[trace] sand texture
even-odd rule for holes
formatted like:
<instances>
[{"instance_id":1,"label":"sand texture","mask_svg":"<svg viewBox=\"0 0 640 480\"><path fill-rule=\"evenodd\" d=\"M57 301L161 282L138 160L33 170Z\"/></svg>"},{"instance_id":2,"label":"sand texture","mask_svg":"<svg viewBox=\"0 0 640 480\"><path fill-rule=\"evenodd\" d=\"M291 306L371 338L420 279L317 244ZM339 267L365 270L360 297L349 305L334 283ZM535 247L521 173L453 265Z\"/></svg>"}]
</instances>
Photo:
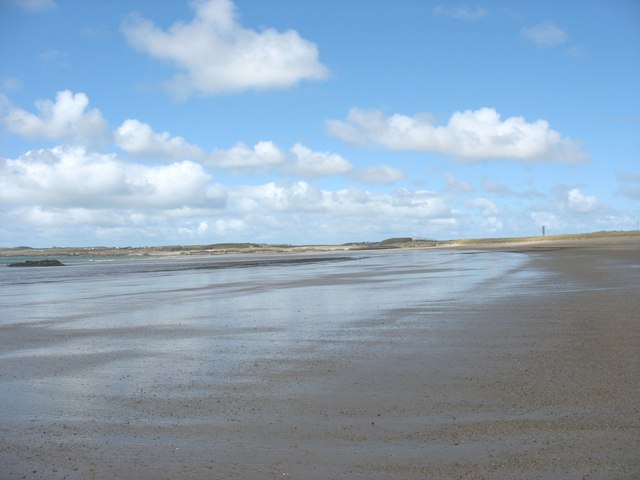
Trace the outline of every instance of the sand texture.
<instances>
[{"instance_id":1,"label":"sand texture","mask_svg":"<svg viewBox=\"0 0 640 480\"><path fill-rule=\"evenodd\" d=\"M84 386L82 371L94 363L116 363L126 357L154 360L154 353L135 349L135 329L127 331L129 349L113 353L68 353L42 363L28 351L68 341L69 331L16 323L0 327L0 352L21 352L21 356L0 358L0 409L20 397L10 389L27 384L36 391L40 385L77 371L77 389L68 392L68 401L90 411L90 417L62 418L46 414L46 396L0 424L0 478L7 479L452 479L634 479L640 477L640 250L636 244L538 250L519 246L526 259L516 274L533 278L505 296L491 294L503 288L499 278L477 287L472 300L410 306L336 328L329 346L319 344L323 339L292 335L286 359L276 353L258 362L234 366L233 379L212 376L206 371L177 370L171 382L119 393L116 387L107 398ZM169 335L180 327L168 325L152 331L140 329L139 336ZM116 343L122 334L105 326L99 335Z\"/></svg>"}]
</instances>

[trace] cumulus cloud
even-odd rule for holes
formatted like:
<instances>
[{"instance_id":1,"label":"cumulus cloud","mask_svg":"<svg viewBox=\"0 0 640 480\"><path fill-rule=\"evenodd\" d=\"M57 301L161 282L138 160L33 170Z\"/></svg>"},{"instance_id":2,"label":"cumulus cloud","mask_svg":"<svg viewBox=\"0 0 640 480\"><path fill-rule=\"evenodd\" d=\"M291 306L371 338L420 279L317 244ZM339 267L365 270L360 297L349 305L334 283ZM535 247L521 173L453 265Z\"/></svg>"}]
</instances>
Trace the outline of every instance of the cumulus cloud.
<instances>
[{"instance_id":1,"label":"cumulus cloud","mask_svg":"<svg viewBox=\"0 0 640 480\"><path fill-rule=\"evenodd\" d=\"M566 42L568 38L568 34L563 30L552 22L550 21L546 21L530 28L525 28L521 30L521 35L526 39L533 42L540 47L550 47L562 44Z\"/></svg>"},{"instance_id":2,"label":"cumulus cloud","mask_svg":"<svg viewBox=\"0 0 640 480\"><path fill-rule=\"evenodd\" d=\"M540 231L540 227L545 225L547 234L576 233L605 229L628 229L637 227L637 220L627 211L619 211L615 208L602 202L597 196L585 194L580 188L568 188L559 186L552 189L556 196L556 200L545 205L531 205L526 208L532 212L527 214L532 218Z\"/></svg>"},{"instance_id":3,"label":"cumulus cloud","mask_svg":"<svg viewBox=\"0 0 640 480\"><path fill-rule=\"evenodd\" d=\"M258 31L245 28L237 21L234 4L229 0L201 0L190 2L195 14L191 22L177 22L165 31L137 15L132 15L123 26L123 31L131 46L158 59L171 61L182 72L173 78L169 87L180 97L185 97L195 92L211 95L255 89L287 88L303 80L318 80L326 77L329 71L319 62L317 45L304 39L294 30L279 32L271 28Z\"/></svg>"},{"instance_id":4,"label":"cumulus cloud","mask_svg":"<svg viewBox=\"0 0 640 480\"><path fill-rule=\"evenodd\" d=\"M292 167L295 172L307 177L316 177L343 174L351 170L354 167L349 162L336 153L328 152L321 152L313 151L304 145L297 143L292 147L290 151L293 156L293 163Z\"/></svg>"},{"instance_id":5,"label":"cumulus cloud","mask_svg":"<svg viewBox=\"0 0 640 480\"><path fill-rule=\"evenodd\" d=\"M371 192L355 188L334 190L324 189L304 181L291 182L272 182L261 185L248 185L229 188L226 214L243 219L248 226L246 235L266 241L283 241L282 232L286 232L285 242L330 242L335 243L410 234L431 233L450 228L456 221L444 197L424 191L397 190L393 192Z\"/></svg>"},{"instance_id":6,"label":"cumulus cloud","mask_svg":"<svg viewBox=\"0 0 640 480\"><path fill-rule=\"evenodd\" d=\"M487 231L493 233L503 230L503 222L496 217L491 216L483 219L481 223L481 227Z\"/></svg>"},{"instance_id":7,"label":"cumulus cloud","mask_svg":"<svg viewBox=\"0 0 640 480\"><path fill-rule=\"evenodd\" d=\"M228 150L220 149L214 150L208 157L207 162L212 165L222 168L232 169L245 169L250 168L261 172L265 168L281 165L285 160L285 155L272 141L261 141L250 147L241 142Z\"/></svg>"},{"instance_id":8,"label":"cumulus cloud","mask_svg":"<svg viewBox=\"0 0 640 480\"><path fill-rule=\"evenodd\" d=\"M154 158L174 160L197 160L204 157L203 151L197 146L187 143L185 139L179 136L172 136L167 132L158 133L154 132L150 125L134 119L127 119L114 133L114 138L118 146L123 150L128 153L136 156Z\"/></svg>"},{"instance_id":9,"label":"cumulus cloud","mask_svg":"<svg viewBox=\"0 0 640 480\"><path fill-rule=\"evenodd\" d=\"M230 192L230 197L236 201L237 208L244 214L250 214L259 213L272 214L280 212L298 212L319 211L323 208L322 203L322 191L304 181L279 183L271 182L261 185L250 185L239 187Z\"/></svg>"},{"instance_id":10,"label":"cumulus cloud","mask_svg":"<svg viewBox=\"0 0 640 480\"><path fill-rule=\"evenodd\" d=\"M377 193L351 188L334 191L321 189L304 181L291 183L271 183L255 186L247 186L236 189L230 196L240 199L239 204L245 213L287 212L291 213L314 212L340 217L357 217L368 218L379 217L383 223L397 217L407 218L426 219L444 218L452 215L444 198L433 193L424 191L413 191L401 189L391 193Z\"/></svg>"},{"instance_id":11,"label":"cumulus cloud","mask_svg":"<svg viewBox=\"0 0 640 480\"><path fill-rule=\"evenodd\" d=\"M92 144L101 143L106 137L108 129L107 123L98 109L87 110L89 103L87 95L81 92L75 94L68 90L57 92L55 101L47 100L40 100L34 103L39 113L34 114L20 108L9 107L4 117L4 121L9 131L28 138L65 139L84 144Z\"/></svg>"},{"instance_id":12,"label":"cumulus cloud","mask_svg":"<svg viewBox=\"0 0 640 480\"><path fill-rule=\"evenodd\" d=\"M595 219L595 223L602 228L609 229L613 228L618 229L628 229L632 228L638 231L638 226L639 226L637 218L629 215L621 214L603 214Z\"/></svg>"},{"instance_id":13,"label":"cumulus cloud","mask_svg":"<svg viewBox=\"0 0 640 480\"><path fill-rule=\"evenodd\" d=\"M102 228L108 228L119 227L127 223L128 217L127 213L104 209L99 210L80 207L65 208L53 207L29 206L20 208L16 211L25 223L42 228L55 229L72 227L99 226Z\"/></svg>"},{"instance_id":14,"label":"cumulus cloud","mask_svg":"<svg viewBox=\"0 0 640 480\"><path fill-rule=\"evenodd\" d=\"M577 188L573 188L566 193L566 200L564 204L565 208L576 212L585 213L592 212L598 208L599 204L598 200L595 196L585 195Z\"/></svg>"},{"instance_id":15,"label":"cumulus cloud","mask_svg":"<svg viewBox=\"0 0 640 480\"><path fill-rule=\"evenodd\" d=\"M460 7L440 5L434 8L434 14L445 16L461 20L477 20L485 17L488 13L486 9L479 7L474 9L467 7Z\"/></svg>"},{"instance_id":16,"label":"cumulus cloud","mask_svg":"<svg viewBox=\"0 0 640 480\"><path fill-rule=\"evenodd\" d=\"M278 172L309 179L331 176L342 176L366 184L390 185L404 178L404 172L396 168L386 165L381 165L365 168L357 168L350 162L337 153L328 151L316 151L298 142L286 152L270 141L261 141L251 147L242 142L238 143L230 149L217 149L211 152L206 158L205 163L209 165L243 174L263 174L267 172Z\"/></svg>"},{"instance_id":17,"label":"cumulus cloud","mask_svg":"<svg viewBox=\"0 0 640 480\"><path fill-rule=\"evenodd\" d=\"M83 244L104 239L110 243L119 242L175 241L179 243L192 238L243 242L248 238L260 241L335 241L392 236L399 232L419 232L450 227L455 221L445 197L426 191L397 190L392 192L371 192L355 188L335 190L325 189L304 180L256 185L222 186L213 184L211 177L199 164L187 161L151 166L123 161L117 155L92 152L80 147L62 146L32 151L14 159L0 161L0 217L6 225L28 225L42 231L42 241L48 242L55 238L65 238L64 229L71 228L84 234Z\"/></svg>"},{"instance_id":18,"label":"cumulus cloud","mask_svg":"<svg viewBox=\"0 0 640 480\"><path fill-rule=\"evenodd\" d=\"M420 114L412 116L397 114L386 117L381 111L354 109L349 111L346 121L338 120L328 120L327 125L330 134L348 143L365 146L376 145L393 150L433 152L455 157L468 161L477 161L498 158L526 161L559 161L573 163L583 161L585 157L577 142L562 136L543 119L529 123L522 117L512 117L502 120L498 112L490 108L485 108L453 113L446 125L436 125L430 114Z\"/></svg>"},{"instance_id":19,"label":"cumulus cloud","mask_svg":"<svg viewBox=\"0 0 640 480\"><path fill-rule=\"evenodd\" d=\"M210 182L211 178L200 165L187 161L179 162L164 166L148 166L121 161L114 154L89 153L85 148L64 146L30 152L16 159L6 159L0 165L0 204L30 206L46 206L50 208L82 208L173 209L188 206L222 206L225 200L224 194Z\"/></svg>"},{"instance_id":20,"label":"cumulus cloud","mask_svg":"<svg viewBox=\"0 0 640 480\"><path fill-rule=\"evenodd\" d=\"M196 230L197 235L201 236L209 234L213 234L217 236L225 236L231 233L239 233L247 230L248 226L242 219L218 219L214 221L205 220L200 222L195 230Z\"/></svg>"}]
</instances>

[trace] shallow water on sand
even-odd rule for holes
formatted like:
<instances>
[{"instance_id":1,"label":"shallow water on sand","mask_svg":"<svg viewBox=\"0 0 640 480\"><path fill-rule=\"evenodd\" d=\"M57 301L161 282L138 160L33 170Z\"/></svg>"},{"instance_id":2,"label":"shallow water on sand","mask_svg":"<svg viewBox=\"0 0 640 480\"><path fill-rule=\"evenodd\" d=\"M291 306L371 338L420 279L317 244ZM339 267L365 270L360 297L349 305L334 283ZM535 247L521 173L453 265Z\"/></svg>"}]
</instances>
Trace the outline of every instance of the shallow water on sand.
<instances>
[{"instance_id":1,"label":"shallow water on sand","mask_svg":"<svg viewBox=\"0 0 640 480\"><path fill-rule=\"evenodd\" d=\"M196 379L210 382L252 382L252 366L269 362L277 369L278 360L315 354L320 349L348 349L349 341L361 339L363 332L353 333L358 324L421 310L420 322L428 324L431 317L423 313L430 310L434 315L455 303L512 294L540 279L542 275L520 269L527 257L517 253L430 251L418 250L305 255L236 256L123 260L98 263L77 261L64 267L0 268L0 422L18 422L36 418L65 418L86 419L96 414L113 395L176 394L197 388Z\"/></svg>"},{"instance_id":2,"label":"shallow water on sand","mask_svg":"<svg viewBox=\"0 0 640 480\"><path fill-rule=\"evenodd\" d=\"M367 316L381 308L408 307L415 303L455 301L473 294L474 288L516 271L525 259L521 254L479 252L474 254L436 251L398 251L315 255L238 256L120 260L99 263L77 262L61 267L0 268L0 326L30 323L56 328L124 328L167 325L233 326L269 324L267 318L277 317L288 325L321 328L328 315ZM313 312L313 319L300 314Z\"/></svg>"}]
</instances>

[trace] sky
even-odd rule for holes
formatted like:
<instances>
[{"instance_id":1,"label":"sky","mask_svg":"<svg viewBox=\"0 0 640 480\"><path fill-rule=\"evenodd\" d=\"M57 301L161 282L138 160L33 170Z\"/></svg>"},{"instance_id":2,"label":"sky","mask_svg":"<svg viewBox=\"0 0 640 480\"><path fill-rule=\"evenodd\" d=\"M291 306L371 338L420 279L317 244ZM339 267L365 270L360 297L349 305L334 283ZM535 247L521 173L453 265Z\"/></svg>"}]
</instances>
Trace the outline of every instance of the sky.
<instances>
[{"instance_id":1,"label":"sky","mask_svg":"<svg viewBox=\"0 0 640 480\"><path fill-rule=\"evenodd\" d=\"M132 246L236 242L318 244L376 241L392 237L443 239L540 235L543 225L547 234L637 229L640 218L640 2L633 0L543 1L289 0L0 0L0 246Z\"/></svg>"}]
</instances>

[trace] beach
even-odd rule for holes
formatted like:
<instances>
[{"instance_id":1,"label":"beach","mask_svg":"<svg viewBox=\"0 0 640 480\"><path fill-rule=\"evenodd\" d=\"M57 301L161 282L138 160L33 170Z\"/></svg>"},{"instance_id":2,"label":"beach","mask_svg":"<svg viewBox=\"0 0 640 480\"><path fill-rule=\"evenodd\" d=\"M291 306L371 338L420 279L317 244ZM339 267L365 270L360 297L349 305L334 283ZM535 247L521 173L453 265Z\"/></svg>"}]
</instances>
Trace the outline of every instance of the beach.
<instances>
[{"instance_id":1,"label":"beach","mask_svg":"<svg viewBox=\"0 0 640 480\"><path fill-rule=\"evenodd\" d=\"M292 265L233 268L185 263L166 271L155 264L143 272L115 275L108 265L88 284L73 275L47 283L28 279L3 298L0 329L0 473L1 479L176 479L419 479L482 478L513 479L631 479L640 477L640 245L634 240L464 246L437 250L331 253ZM78 296L70 312L60 292Z\"/></svg>"}]
</instances>

